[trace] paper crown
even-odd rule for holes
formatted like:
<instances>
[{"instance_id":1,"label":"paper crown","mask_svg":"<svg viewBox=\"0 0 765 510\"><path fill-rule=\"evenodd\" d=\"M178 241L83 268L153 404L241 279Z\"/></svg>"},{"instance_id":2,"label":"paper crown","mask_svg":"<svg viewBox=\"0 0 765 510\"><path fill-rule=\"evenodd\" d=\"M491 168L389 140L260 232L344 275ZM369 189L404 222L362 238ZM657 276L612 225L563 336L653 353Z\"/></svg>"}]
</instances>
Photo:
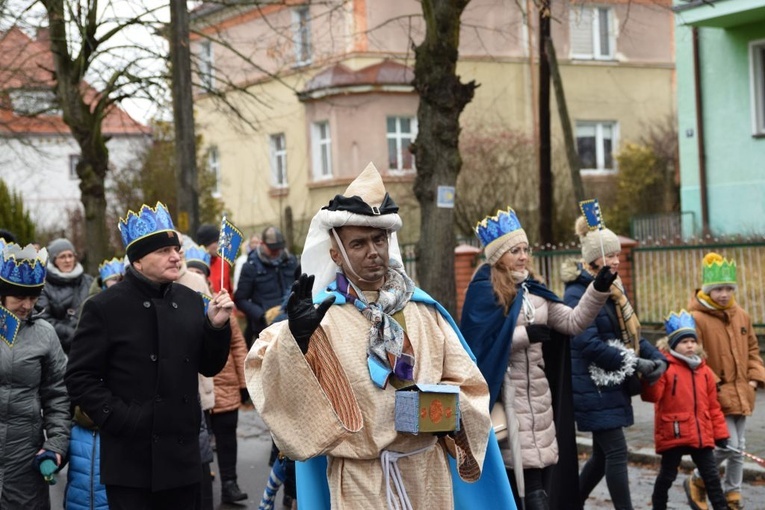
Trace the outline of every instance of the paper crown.
<instances>
[{"instance_id":1,"label":"paper crown","mask_svg":"<svg viewBox=\"0 0 765 510\"><path fill-rule=\"evenodd\" d=\"M679 313L671 312L665 319L665 329L669 338L670 344L674 346L675 341L683 337L691 335L696 337L696 327L694 318L690 313L683 309Z\"/></svg>"},{"instance_id":2,"label":"paper crown","mask_svg":"<svg viewBox=\"0 0 765 510\"><path fill-rule=\"evenodd\" d=\"M110 260L105 260L99 265L98 270L101 281L105 282L110 279L123 275L125 271L125 265L122 259L113 258Z\"/></svg>"},{"instance_id":3,"label":"paper crown","mask_svg":"<svg viewBox=\"0 0 765 510\"><path fill-rule=\"evenodd\" d=\"M211 259L211 255L203 248L198 245L192 241L188 243L184 243L184 256L187 263L190 261L198 261L202 263L209 268Z\"/></svg>"},{"instance_id":4,"label":"paper crown","mask_svg":"<svg viewBox=\"0 0 765 510\"><path fill-rule=\"evenodd\" d=\"M508 207L507 211L498 210L497 215L487 217L477 224L475 228L476 235L484 247L486 247L512 233L522 229L521 224L515 212L512 208Z\"/></svg>"},{"instance_id":5,"label":"paper crown","mask_svg":"<svg viewBox=\"0 0 765 510\"><path fill-rule=\"evenodd\" d=\"M136 241L159 232L174 231L175 229L167 207L162 203L158 201L154 208L144 204L137 214L130 209L124 219L120 218L118 225L120 231L123 244L126 249Z\"/></svg>"},{"instance_id":6,"label":"paper crown","mask_svg":"<svg viewBox=\"0 0 765 510\"><path fill-rule=\"evenodd\" d=\"M737 267L735 261L726 259L716 253L709 253L703 258L702 277L702 284L704 289L709 289L725 285L735 287L737 282Z\"/></svg>"},{"instance_id":7,"label":"paper crown","mask_svg":"<svg viewBox=\"0 0 765 510\"><path fill-rule=\"evenodd\" d=\"M5 283L17 287L32 288L41 287L45 284L46 268L48 257L47 249L43 248L38 252L31 244L23 248L15 243L9 243L2 248L2 267L0 267L0 280Z\"/></svg>"}]
</instances>

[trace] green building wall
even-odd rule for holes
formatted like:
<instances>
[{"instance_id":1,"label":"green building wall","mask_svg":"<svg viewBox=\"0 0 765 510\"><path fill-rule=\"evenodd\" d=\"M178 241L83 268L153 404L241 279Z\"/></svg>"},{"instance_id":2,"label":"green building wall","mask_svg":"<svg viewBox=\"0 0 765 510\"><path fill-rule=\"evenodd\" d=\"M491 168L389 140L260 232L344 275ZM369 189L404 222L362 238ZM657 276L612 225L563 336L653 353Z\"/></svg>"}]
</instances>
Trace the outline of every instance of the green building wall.
<instances>
[{"instance_id":1,"label":"green building wall","mask_svg":"<svg viewBox=\"0 0 765 510\"><path fill-rule=\"evenodd\" d=\"M706 157L707 191L710 230L712 234L765 234L765 138L754 137L752 133L752 101L751 96L749 42L765 39L765 24L759 22L730 28L699 27L702 101ZM702 225L697 118L695 102L692 27L683 24L682 15L677 13L676 52L678 103L678 123L682 211L694 212L693 225L688 222L684 226L686 235L700 234Z\"/></svg>"}]
</instances>

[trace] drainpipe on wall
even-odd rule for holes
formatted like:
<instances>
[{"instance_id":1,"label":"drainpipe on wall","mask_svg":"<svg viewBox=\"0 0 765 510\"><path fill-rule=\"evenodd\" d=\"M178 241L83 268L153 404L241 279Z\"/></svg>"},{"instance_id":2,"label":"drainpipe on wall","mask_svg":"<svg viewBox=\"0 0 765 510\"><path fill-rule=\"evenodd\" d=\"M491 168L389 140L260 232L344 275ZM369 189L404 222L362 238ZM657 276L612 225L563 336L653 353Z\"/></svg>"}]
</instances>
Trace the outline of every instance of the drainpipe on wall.
<instances>
[{"instance_id":1,"label":"drainpipe on wall","mask_svg":"<svg viewBox=\"0 0 765 510\"><path fill-rule=\"evenodd\" d=\"M701 75L700 60L700 44L698 27L692 27L693 54L694 70L694 82L697 134L697 146L699 165L699 177L701 208L702 234L705 236L710 234L709 221L708 198L706 167L706 160L703 115L703 105Z\"/></svg>"}]
</instances>

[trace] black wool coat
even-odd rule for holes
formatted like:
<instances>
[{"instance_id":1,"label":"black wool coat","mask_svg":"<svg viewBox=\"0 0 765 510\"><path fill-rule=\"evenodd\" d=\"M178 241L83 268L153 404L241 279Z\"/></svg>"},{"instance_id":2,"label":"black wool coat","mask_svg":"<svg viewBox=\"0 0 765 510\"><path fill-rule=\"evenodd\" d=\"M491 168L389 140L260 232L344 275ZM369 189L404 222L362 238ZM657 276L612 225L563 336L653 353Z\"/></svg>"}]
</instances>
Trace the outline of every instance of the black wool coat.
<instances>
[{"instance_id":1,"label":"black wool coat","mask_svg":"<svg viewBox=\"0 0 765 510\"><path fill-rule=\"evenodd\" d=\"M81 407L101 430L101 483L108 485L164 490L200 482L201 469L198 436L200 428L200 410L197 373L212 377L224 367L228 356L231 332L229 324L219 329L213 328L205 314L203 300L196 292L178 284L154 285L128 269L124 280L85 302L79 324L73 340L65 379L72 403Z\"/></svg>"}]
</instances>

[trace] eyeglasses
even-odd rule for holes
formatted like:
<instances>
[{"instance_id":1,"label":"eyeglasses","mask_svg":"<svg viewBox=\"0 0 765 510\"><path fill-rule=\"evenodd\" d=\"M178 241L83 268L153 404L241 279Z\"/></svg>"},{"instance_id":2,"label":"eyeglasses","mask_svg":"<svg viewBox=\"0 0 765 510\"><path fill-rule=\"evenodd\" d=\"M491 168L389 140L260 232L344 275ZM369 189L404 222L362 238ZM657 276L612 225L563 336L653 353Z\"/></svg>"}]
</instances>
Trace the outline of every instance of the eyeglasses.
<instances>
[{"instance_id":1,"label":"eyeglasses","mask_svg":"<svg viewBox=\"0 0 765 510\"><path fill-rule=\"evenodd\" d=\"M518 255L522 253L530 256L532 253L532 248L530 247L523 247L517 246L509 250L511 254L516 255Z\"/></svg>"}]
</instances>

